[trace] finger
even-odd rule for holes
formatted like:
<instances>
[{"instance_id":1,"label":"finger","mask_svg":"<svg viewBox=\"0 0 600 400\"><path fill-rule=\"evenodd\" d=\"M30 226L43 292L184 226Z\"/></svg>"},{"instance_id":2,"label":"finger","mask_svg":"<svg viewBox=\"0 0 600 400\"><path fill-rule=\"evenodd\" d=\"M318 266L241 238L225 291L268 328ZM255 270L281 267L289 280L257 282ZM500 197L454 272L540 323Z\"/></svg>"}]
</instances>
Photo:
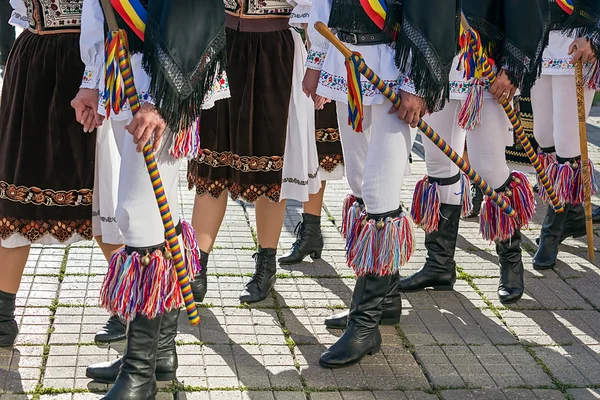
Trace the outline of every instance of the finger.
<instances>
[{"instance_id":1,"label":"finger","mask_svg":"<svg viewBox=\"0 0 600 400\"><path fill-rule=\"evenodd\" d=\"M137 143L137 151L141 153L146 144L152 137L152 136L154 129L152 126L148 125L141 133L141 137L140 135L139 140Z\"/></svg>"},{"instance_id":2,"label":"finger","mask_svg":"<svg viewBox=\"0 0 600 400\"><path fill-rule=\"evenodd\" d=\"M512 87L510 90L509 101L513 101L516 95L517 89L516 87Z\"/></svg>"},{"instance_id":3,"label":"finger","mask_svg":"<svg viewBox=\"0 0 600 400\"><path fill-rule=\"evenodd\" d=\"M94 120L94 114L92 110L88 108L85 116L84 125L84 132L88 133L93 131L95 129Z\"/></svg>"},{"instance_id":4,"label":"finger","mask_svg":"<svg viewBox=\"0 0 600 400\"><path fill-rule=\"evenodd\" d=\"M401 105L397 112L397 115L399 119L406 122L406 118L408 114L408 111L406 107L402 105Z\"/></svg>"},{"instance_id":5,"label":"finger","mask_svg":"<svg viewBox=\"0 0 600 400\"><path fill-rule=\"evenodd\" d=\"M159 150L163 135L165 130L165 126L161 125L154 130L154 140L153 147L154 151L158 151Z\"/></svg>"},{"instance_id":6,"label":"finger","mask_svg":"<svg viewBox=\"0 0 600 400\"><path fill-rule=\"evenodd\" d=\"M587 52L582 55L581 62L584 64L588 63L590 59L590 54L591 53Z\"/></svg>"},{"instance_id":7,"label":"finger","mask_svg":"<svg viewBox=\"0 0 600 400\"><path fill-rule=\"evenodd\" d=\"M399 112L398 108L393 105L392 105L389 111L388 110L388 114L394 114Z\"/></svg>"},{"instance_id":8,"label":"finger","mask_svg":"<svg viewBox=\"0 0 600 400\"><path fill-rule=\"evenodd\" d=\"M310 98L311 96L310 97L310 92L306 89L307 88L303 86L302 89L303 93L308 97Z\"/></svg>"},{"instance_id":9,"label":"finger","mask_svg":"<svg viewBox=\"0 0 600 400\"><path fill-rule=\"evenodd\" d=\"M417 114L415 114L412 121L410 125L412 128L416 128L420 119L419 115Z\"/></svg>"},{"instance_id":10,"label":"finger","mask_svg":"<svg viewBox=\"0 0 600 400\"><path fill-rule=\"evenodd\" d=\"M138 127L139 124L137 119L134 118L126 127L125 125L125 130L129 133L133 135L136 131Z\"/></svg>"},{"instance_id":11,"label":"finger","mask_svg":"<svg viewBox=\"0 0 600 400\"><path fill-rule=\"evenodd\" d=\"M568 55L570 55L574 53L577 49L577 45L576 42L573 42L569 47L569 51Z\"/></svg>"},{"instance_id":12,"label":"finger","mask_svg":"<svg viewBox=\"0 0 600 400\"><path fill-rule=\"evenodd\" d=\"M95 122L97 127L100 127L104 122L104 116L96 112L95 113Z\"/></svg>"}]
</instances>

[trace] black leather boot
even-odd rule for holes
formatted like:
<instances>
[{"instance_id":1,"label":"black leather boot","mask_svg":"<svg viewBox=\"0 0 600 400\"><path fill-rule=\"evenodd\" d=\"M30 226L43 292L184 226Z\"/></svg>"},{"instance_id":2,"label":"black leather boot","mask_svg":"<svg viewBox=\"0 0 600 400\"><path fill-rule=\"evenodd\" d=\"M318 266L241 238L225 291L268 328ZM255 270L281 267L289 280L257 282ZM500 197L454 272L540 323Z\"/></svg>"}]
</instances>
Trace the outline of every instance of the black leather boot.
<instances>
[{"instance_id":1,"label":"black leather boot","mask_svg":"<svg viewBox=\"0 0 600 400\"><path fill-rule=\"evenodd\" d=\"M176 309L163 315L158 346L155 372L157 381L168 381L175 380L178 363L175 340L177 333L177 324L180 310ZM95 364L90 366L86 369L86 377L102 383L111 384L115 382L119 373L122 363L121 357L113 361Z\"/></svg>"},{"instance_id":2,"label":"black leather boot","mask_svg":"<svg viewBox=\"0 0 600 400\"><path fill-rule=\"evenodd\" d=\"M558 247L563 237L563 228L569 215L572 206L569 204L565 204L565 210L561 213L556 213L552 206L548 206L546 214L543 221L539 239L539 246L533 258L533 265L534 269L539 270L551 269L555 266L558 254Z\"/></svg>"},{"instance_id":3,"label":"black leather boot","mask_svg":"<svg viewBox=\"0 0 600 400\"><path fill-rule=\"evenodd\" d=\"M321 217L305 213L303 213L301 222L297 226L295 230L297 238L293 244L291 250L278 260L280 264L285 265L300 263L306 256L310 255L312 259L320 259L324 244L324 240L321 231Z\"/></svg>"},{"instance_id":4,"label":"black leather boot","mask_svg":"<svg viewBox=\"0 0 600 400\"><path fill-rule=\"evenodd\" d=\"M427 256L425 264L420 270L411 276L401 279L399 283L399 290L402 292L414 292L423 290L430 287L436 290L452 290L453 286L456 281L456 265L454 258L461 211L461 205L440 204L440 217L438 226L438 230L425 235L425 246L427 250Z\"/></svg>"},{"instance_id":5,"label":"black leather boot","mask_svg":"<svg viewBox=\"0 0 600 400\"><path fill-rule=\"evenodd\" d=\"M586 235L584 206L580 205L564 204L565 208L563 214L565 214L565 220L563 224L560 240L560 244L566 239L570 237L577 238ZM536 244L540 246L540 235L536 239ZM551 211L548 210L547 213Z\"/></svg>"},{"instance_id":6,"label":"black leather boot","mask_svg":"<svg viewBox=\"0 0 600 400\"><path fill-rule=\"evenodd\" d=\"M110 317L105 324L96 334L94 338L95 341L101 343L111 343L117 341L124 340L126 336L126 324L122 319L115 315Z\"/></svg>"},{"instance_id":7,"label":"black leather boot","mask_svg":"<svg viewBox=\"0 0 600 400\"><path fill-rule=\"evenodd\" d=\"M276 281L276 249L263 249L259 245L258 252L253 255L255 262L255 271L251 278L246 284L239 298L241 303L252 303L262 301L268 296Z\"/></svg>"},{"instance_id":8,"label":"black leather boot","mask_svg":"<svg viewBox=\"0 0 600 400\"><path fill-rule=\"evenodd\" d=\"M163 316L161 315L154 319L149 319L140 315L130 322L127 334L127 344L121 367L116 382L103 399L108 400L127 400L154 399L158 391L155 377L157 353L161 324Z\"/></svg>"},{"instance_id":9,"label":"black leather boot","mask_svg":"<svg viewBox=\"0 0 600 400\"><path fill-rule=\"evenodd\" d=\"M15 319L15 305L16 295L6 292L0 291L0 347L8 347L13 346L18 334L18 325Z\"/></svg>"},{"instance_id":10,"label":"black leather boot","mask_svg":"<svg viewBox=\"0 0 600 400\"><path fill-rule=\"evenodd\" d=\"M483 199L483 194L482 190L478 186L471 182L471 191L472 211L464 218L473 218L478 216L480 212Z\"/></svg>"},{"instance_id":11,"label":"black leather boot","mask_svg":"<svg viewBox=\"0 0 600 400\"><path fill-rule=\"evenodd\" d=\"M380 325L395 325L399 323L402 311L402 306L401 295L399 290L400 274L393 274L388 292L382 303L382 316L380 321ZM348 320L349 311L344 311L344 312L336 314L325 319L325 324L328 329L346 329Z\"/></svg>"},{"instance_id":12,"label":"black leather boot","mask_svg":"<svg viewBox=\"0 0 600 400\"><path fill-rule=\"evenodd\" d=\"M347 329L337 342L321 355L319 362L321 366L329 368L340 368L354 365L367 355L371 355L379 352L382 340L379 325L382 314L382 303L388 291L391 282L392 276L367 275L358 277L353 294Z\"/></svg>"},{"instance_id":13,"label":"black leather boot","mask_svg":"<svg viewBox=\"0 0 600 400\"><path fill-rule=\"evenodd\" d=\"M498 294L500 302L504 304L509 304L517 302L522 296L524 292L524 269L522 261L522 254L520 246L522 238L520 230L516 228L514 236L505 241L496 241L496 250L499 257L500 269L500 280L498 288Z\"/></svg>"},{"instance_id":14,"label":"black leather boot","mask_svg":"<svg viewBox=\"0 0 600 400\"><path fill-rule=\"evenodd\" d=\"M207 270L209 254L205 252L200 250L200 264L202 268L200 272L190 284L192 288L194 299L197 303L203 303L204 299L207 292Z\"/></svg>"}]
</instances>

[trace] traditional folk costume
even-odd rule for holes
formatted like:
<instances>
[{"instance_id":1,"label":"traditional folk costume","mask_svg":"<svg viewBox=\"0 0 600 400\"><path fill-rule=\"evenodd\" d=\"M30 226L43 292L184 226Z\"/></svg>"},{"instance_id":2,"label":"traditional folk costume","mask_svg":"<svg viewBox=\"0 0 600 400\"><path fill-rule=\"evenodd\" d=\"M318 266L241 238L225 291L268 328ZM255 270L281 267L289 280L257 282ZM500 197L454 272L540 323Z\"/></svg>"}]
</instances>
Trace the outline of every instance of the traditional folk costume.
<instances>
[{"instance_id":1,"label":"traditional folk costume","mask_svg":"<svg viewBox=\"0 0 600 400\"><path fill-rule=\"evenodd\" d=\"M335 102L326 103L323 109L315 112L315 135L321 180L326 181L338 180L344 178L344 163ZM321 216L303 213L301 222L299 222L295 230L297 238L289 252L278 260L280 264L293 264L301 262L308 254L314 259L319 259L325 243L321 232ZM305 29L308 24L312 0L286 0L294 6L290 19L290 25L299 29Z\"/></svg>"},{"instance_id":2,"label":"traditional folk costume","mask_svg":"<svg viewBox=\"0 0 600 400\"><path fill-rule=\"evenodd\" d=\"M308 201L309 195L319 192L321 181L316 147L314 139L314 105L302 92L302 81L305 68L306 50L298 32L290 28L289 22L292 6L285 0L260 1L254 0L224 0L228 60L227 75L231 98L216 102L215 107L202 113L200 132L201 149L197 158L188 163L188 180L190 188L195 188L198 196L207 195L218 198L227 190L232 198L252 203L263 197L275 203L285 199ZM276 262L276 249L259 247L255 257L256 271L243 290L240 301L249 303L263 300L275 284ZM194 295L197 301L202 301L207 288L193 285ZM208 259L208 254L202 252L203 261Z\"/></svg>"},{"instance_id":3,"label":"traditional folk costume","mask_svg":"<svg viewBox=\"0 0 600 400\"><path fill-rule=\"evenodd\" d=\"M413 251L413 233L410 218L400 206L401 188L416 132L394 114L389 114L390 105L374 86L363 77L359 78L364 107L363 132L357 132L344 122L348 107L348 81L344 57L312 27L316 21L326 22L350 49L361 53L366 63L383 80L396 91L404 91L424 97L429 110L437 111L443 107L448 93L448 73L457 48L459 4L453 1L425 1L421 0L387 1L387 18L383 30L373 22L359 0L326 0L313 3L309 26L309 35L312 44L307 66L321 71L317 94L336 101L338 112L347 175L352 194L345 199L343 219L343 232L346 237L347 264L356 272L357 278L349 314L335 316L336 322L342 325L347 321L347 329L339 341L321 356L320 363L326 367L342 367L354 364L366 355L379 351L381 339L378 323L397 323L400 317L401 305L398 284L400 266L407 262ZM388 309L387 316L382 313L384 303Z\"/></svg>"},{"instance_id":4,"label":"traditional folk costume","mask_svg":"<svg viewBox=\"0 0 600 400\"><path fill-rule=\"evenodd\" d=\"M115 139L121 153L116 220L125 240L125 249L113 256L101 290L101 304L114 315L128 321L126 352L121 359L88 368L87 375L104 382L116 382L104 399L153 399L157 392L156 380L175 380L177 365L175 341L179 311L183 301L170 252L165 243L165 234L161 216L142 154L136 152L136 146L124 127L133 119L128 102L120 103L104 83L104 46L106 27L99 0L84 0L82 30L81 55L86 65L82 87L99 90L102 95L99 111L110 118ZM213 84L222 74L224 55L223 8L221 0L204 1L201 5L194 0L176 1L141 0L138 5L139 15L146 14L145 32L118 13L119 27L127 31L134 81L142 102L153 102L168 126L156 155L157 163L181 245L185 252L186 267L191 278L201 270L193 229L179 218L178 181L181 158L197 154L197 119L204 104L210 104ZM184 41L181 37L181 27L186 27Z\"/></svg>"},{"instance_id":5,"label":"traditional folk costume","mask_svg":"<svg viewBox=\"0 0 600 400\"><path fill-rule=\"evenodd\" d=\"M491 187L503 195L518 214L514 219L508 218L490 198L485 196L480 215L480 230L484 239L495 242L500 264L499 300L504 303L512 303L521 298L524 288L520 243L521 239L520 229L528 224L533 215L535 206L532 189L525 175L519 172L509 170L505 157L505 147L513 144L509 128L509 121L501 105L496 102L488 91L489 82L470 76L464 77L457 60L451 76L451 100L443 111L426 117L428 123L459 151L462 147L465 127L471 165ZM439 150L431 146L425 146L428 172L434 179L427 177L416 186L413 207L414 221L426 230L427 259L424 267L413 276L400 280L401 291L415 291L430 287L446 290L452 289L456 279L456 266L454 259L460 209L460 188L456 168ZM517 0L463 0L463 10L472 27L480 33L487 56L493 60L496 66L503 66L513 84L521 90L529 88L536 79L546 29L545 8L536 2L524 2ZM473 111L482 95L483 103L478 113ZM466 53L461 56L468 64L470 56ZM454 182L452 186L443 184L443 180Z\"/></svg>"},{"instance_id":6,"label":"traditional folk costume","mask_svg":"<svg viewBox=\"0 0 600 400\"><path fill-rule=\"evenodd\" d=\"M65 244L92 239L92 191L94 175L95 133L86 134L76 119L70 103L77 93L84 66L79 57L79 35L81 16L81 1L56 1L51 4L37 0L10 0L14 10L10 22L26 29L14 44L4 79L0 107L0 247L14 248L36 244ZM17 326L14 320L15 294L0 292L0 345L12 345L17 333Z\"/></svg>"},{"instance_id":7,"label":"traditional folk costume","mask_svg":"<svg viewBox=\"0 0 600 400\"><path fill-rule=\"evenodd\" d=\"M565 212L556 214L541 184L539 195L548 206L538 241L539 247L533 259L534 269L549 269L555 266L558 254L558 245L566 238L586 235L583 201L584 195L582 180L582 171L578 125L577 100L574 72L574 65L570 63L569 48L576 36L586 37L591 41L597 57L600 56L600 3L596 1L575 1L575 11L570 17L559 5L573 3L559 0L550 2L552 14L552 30L549 37L549 44L543 55L542 75L533 88L531 93L533 110L535 115L534 133L541 148L540 156L546 166L546 173L552 183L561 203L565 204ZM586 117L590 110L595 92L600 86L600 64L597 60L594 65L584 65L584 74L588 80L584 90ZM567 28L576 34L569 36L560 30ZM595 176L593 166L590 160L591 179ZM592 193L596 190L592 179Z\"/></svg>"}]
</instances>

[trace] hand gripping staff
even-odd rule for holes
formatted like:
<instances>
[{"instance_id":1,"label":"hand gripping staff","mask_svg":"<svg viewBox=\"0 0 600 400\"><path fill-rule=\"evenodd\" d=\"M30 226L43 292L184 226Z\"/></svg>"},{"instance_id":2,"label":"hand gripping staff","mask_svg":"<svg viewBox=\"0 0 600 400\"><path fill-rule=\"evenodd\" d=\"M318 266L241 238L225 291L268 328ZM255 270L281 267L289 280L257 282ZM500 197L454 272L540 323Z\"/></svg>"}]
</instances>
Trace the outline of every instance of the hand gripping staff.
<instances>
[{"instance_id":1,"label":"hand gripping staff","mask_svg":"<svg viewBox=\"0 0 600 400\"><path fill-rule=\"evenodd\" d=\"M512 106L509 99L504 98L502 102L502 106L511 123L519 141L526 153L531 163L534 167L541 183L544 187L553 205L555 212L560 213L564 211L564 207L560 202L548 177L536 154L524 132L520 118L515 111ZM493 84L496 79L496 75L488 58L483 51L479 35L468 23L466 18L463 13L461 16L461 24L463 31L463 37L469 40L468 44L470 52L478 58L477 62L482 71L483 77Z\"/></svg>"},{"instance_id":2,"label":"hand gripping staff","mask_svg":"<svg viewBox=\"0 0 600 400\"><path fill-rule=\"evenodd\" d=\"M424 134L474 182L488 196L502 209L504 213L511 217L515 217L516 213L506 200L495 191L471 168L469 164L456 153L422 118L418 123L417 127ZM321 22L315 22L315 29L336 47L344 56L347 60L349 64L356 66L359 72L368 80L387 98L398 108L402 99L366 65L361 55L348 49L329 29L326 25ZM350 114L350 120L354 119L359 125L361 117L359 111ZM358 81L361 77L354 77ZM355 110L360 110L360 107L356 107ZM360 87L355 84L354 87Z\"/></svg>"},{"instance_id":3,"label":"hand gripping staff","mask_svg":"<svg viewBox=\"0 0 600 400\"><path fill-rule=\"evenodd\" d=\"M133 77L128 50L126 33L119 29L112 5L109 0L101 0L108 25L110 31L107 36L106 49L107 80L112 79L116 89L110 95L118 99L124 93L129 103L131 111L134 115L140 110L140 104ZM199 324L200 319L193 296L187 271L185 265L175 228L152 147L151 140L143 147L143 153L148 172L151 180L163 223L168 244L170 248L189 321L193 325ZM118 69L114 66L118 59ZM125 88L121 88L121 79Z\"/></svg>"},{"instance_id":4,"label":"hand gripping staff","mask_svg":"<svg viewBox=\"0 0 600 400\"><path fill-rule=\"evenodd\" d=\"M585 212L588 258L589 261L594 261L595 256L594 239L592 219L591 196L591 173L589 164L587 136L586 115L584 93L584 86L583 67L581 61L577 61L575 65L575 72L579 129L582 173L582 181L584 192L584 208Z\"/></svg>"}]
</instances>

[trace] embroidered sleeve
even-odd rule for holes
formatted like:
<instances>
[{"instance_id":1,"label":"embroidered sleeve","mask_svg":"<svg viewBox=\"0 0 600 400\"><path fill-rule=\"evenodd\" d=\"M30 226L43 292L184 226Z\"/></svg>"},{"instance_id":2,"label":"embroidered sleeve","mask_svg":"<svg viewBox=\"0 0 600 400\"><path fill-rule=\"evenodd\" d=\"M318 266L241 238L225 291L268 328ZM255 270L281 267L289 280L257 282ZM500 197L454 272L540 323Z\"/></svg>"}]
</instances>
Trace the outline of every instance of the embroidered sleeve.
<instances>
[{"instance_id":1,"label":"embroidered sleeve","mask_svg":"<svg viewBox=\"0 0 600 400\"><path fill-rule=\"evenodd\" d=\"M311 8L308 23L308 34L311 46L307 59L306 67L310 69L321 70L325 58L330 45L328 41L314 28L314 24L318 21L328 21L331 10L332 0L321 0L314 3Z\"/></svg>"},{"instance_id":2,"label":"embroidered sleeve","mask_svg":"<svg viewBox=\"0 0 600 400\"><path fill-rule=\"evenodd\" d=\"M85 70L81 84L81 88L97 89L100 81L104 64L104 18L102 9L98 0L84 0L83 3L80 45L81 58L85 66Z\"/></svg>"},{"instance_id":3,"label":"embroidered sleeve","mask_svg":"<svg viewBox=\"0 0 600 400\"><path fill-rule=\"evenodd\" d=\"M414 82L410 79L408 75L405 76L401 75L398 79L399 89L405 92L410 93L414 95L417 95L416 88Z\"/></svg>"},{"instance_id":4,"label":"embroidered sleeve","mask_svg":"<svg viewBox=\"0 0 600 400\"><path fill-rule=\"evenodd\" d=\"M19 27L23 29L29 29L29 23L27 15L27 10L25 4L23 0L10 0L10 5L12 6L13 10L8 24Z\"/></svg>"}]
</instances>

